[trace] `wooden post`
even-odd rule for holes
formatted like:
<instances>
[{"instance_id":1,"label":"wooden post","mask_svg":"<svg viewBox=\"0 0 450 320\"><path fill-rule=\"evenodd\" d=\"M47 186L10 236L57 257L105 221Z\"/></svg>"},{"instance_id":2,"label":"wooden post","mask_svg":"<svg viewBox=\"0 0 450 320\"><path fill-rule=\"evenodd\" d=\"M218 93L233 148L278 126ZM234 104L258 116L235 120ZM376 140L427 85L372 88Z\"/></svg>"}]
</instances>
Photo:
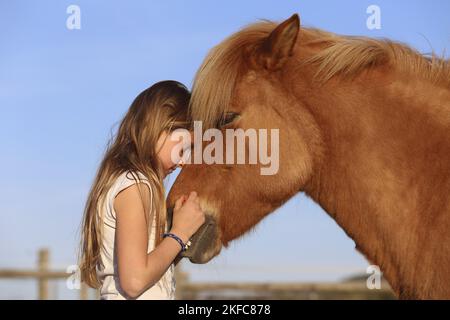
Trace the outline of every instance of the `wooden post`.
<instances>
[{"instance_id":1,"label":"wooden post","mask_svg":"<svg viewBox=\"0 0 450 320\"><path fill-rule=\"evenodd\" d=\"M49 263L49 253L48 249L44 248L45 249L40 249L38 255L38 270L41 272L46 272L48 271ZM38 299L41 300L47 300L48 298L48 279L43 277L41 277L38 281Z\"/></svg>"}]
</instances>

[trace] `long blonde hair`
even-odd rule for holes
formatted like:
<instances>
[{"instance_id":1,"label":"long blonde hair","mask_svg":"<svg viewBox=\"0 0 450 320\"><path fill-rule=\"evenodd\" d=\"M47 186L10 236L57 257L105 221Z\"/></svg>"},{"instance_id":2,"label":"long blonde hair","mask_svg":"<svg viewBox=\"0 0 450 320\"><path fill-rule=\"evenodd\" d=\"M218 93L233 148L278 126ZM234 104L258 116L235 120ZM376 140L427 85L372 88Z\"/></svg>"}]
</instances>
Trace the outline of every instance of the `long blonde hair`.
<instances>
[{"instance_id":1,"label":"long blonde hair","mask_svg":"<svg viewBox=\"0 0 450 320\"><path fill-rule=\"evenodd\" d=\"M162 166L157 157L156 145L159 137L164 130L170 132L179 128L189 128L190 124L187 113L190 96L188 89L180 83L175 81L161 81L140 93L135 99L121 122L116 135L109 143L104 157L101 163L86 202L82 224L79 263L81 274L81 280L93 288L98 288L100 284L96 272L97 266L102 263L100 257L102 245L102 208L108 191L118 176L126 171L139 172L143 173L150 182L154 196L150 210L155 213L157 234L155 235L156 245L160 243L166 227L166 216L165 193L163 182L164 174ZM150 212L145 212L148 228L150 223Z\"/></svg>"}]
</instances>

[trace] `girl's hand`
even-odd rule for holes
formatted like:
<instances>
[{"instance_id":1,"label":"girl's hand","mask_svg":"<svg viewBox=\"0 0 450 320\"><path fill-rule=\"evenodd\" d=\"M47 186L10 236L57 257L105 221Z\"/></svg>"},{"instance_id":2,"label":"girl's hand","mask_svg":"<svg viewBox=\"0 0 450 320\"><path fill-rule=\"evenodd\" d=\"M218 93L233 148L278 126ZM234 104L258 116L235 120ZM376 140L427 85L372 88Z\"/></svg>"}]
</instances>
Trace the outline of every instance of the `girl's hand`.
<instances>
[{"instance_id":1,"label":"girl's hand","mask_svg":"<svg viewBox=\"0 0 450 320\"><path fill-rule=\"evenodd\" d=\"M174 233L182 239L185 244L198 229L202 226L205 221L205 216L204 212L200 209L199 199L196 192L192 191L188 197L184 196L180 197L175 203L173 214L173 223L172 228L170 232Z\"/></svg>"}]
</instances>

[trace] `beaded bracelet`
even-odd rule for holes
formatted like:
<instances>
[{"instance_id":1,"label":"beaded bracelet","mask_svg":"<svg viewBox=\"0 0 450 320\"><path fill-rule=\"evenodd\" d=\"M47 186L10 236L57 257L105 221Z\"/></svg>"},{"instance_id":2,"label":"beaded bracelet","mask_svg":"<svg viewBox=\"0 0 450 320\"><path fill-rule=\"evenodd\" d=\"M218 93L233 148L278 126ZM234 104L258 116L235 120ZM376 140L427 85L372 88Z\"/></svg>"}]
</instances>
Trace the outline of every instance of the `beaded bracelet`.
<instances>
[{"instance_id":1,"label":"beaded bracelet","mask_svg":"<svg viewBox=\"0 0 450 320\"><path fill-rule=\"evenodd\" d=\"M163 238L170 237L176 240L180 245L182 249L182 251L186 251L189 247L191 244L191 242L189 240L185 245L183 242L178 236L172 233L164 233L163 236Z\"/></svg>"}]
</instances>

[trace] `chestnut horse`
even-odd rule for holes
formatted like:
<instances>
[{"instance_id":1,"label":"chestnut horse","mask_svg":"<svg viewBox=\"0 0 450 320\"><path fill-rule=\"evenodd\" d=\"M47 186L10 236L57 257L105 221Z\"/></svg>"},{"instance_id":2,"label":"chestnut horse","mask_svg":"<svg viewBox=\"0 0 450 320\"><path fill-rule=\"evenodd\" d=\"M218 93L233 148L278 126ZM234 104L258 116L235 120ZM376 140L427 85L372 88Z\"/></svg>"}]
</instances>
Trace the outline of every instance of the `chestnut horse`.
<instances>
[{"instance_id":1,"label":"chestnut horse","mask_svg":"<svg viewBox=\"0 0 450 320\"><path fill-rule=\"evenodd\" d=\"M203 128L252 128L279 129L279 169L276 175L260 175L260 164L191 164L184 167L177 178L168 198L168 207L173 206L175 198L194 190L198 192L202 207L216 224L213 231L199 239L202 249L189 256L194 263L205 263L221 252L221 248L251 229L262 219L300 191L304 192L324 209L355 242L357 248L370 262L379 266L399 298L450 298L450 62L434 55L425 57L406 45L390 41L361 37L341 36L320 30L300 27L299 18L296 14L279 25L269 21L253 24L232 35L213 49L206 58L195 78L190 109L193 120L203 121Z\"/></svg>"}]
</instances>

